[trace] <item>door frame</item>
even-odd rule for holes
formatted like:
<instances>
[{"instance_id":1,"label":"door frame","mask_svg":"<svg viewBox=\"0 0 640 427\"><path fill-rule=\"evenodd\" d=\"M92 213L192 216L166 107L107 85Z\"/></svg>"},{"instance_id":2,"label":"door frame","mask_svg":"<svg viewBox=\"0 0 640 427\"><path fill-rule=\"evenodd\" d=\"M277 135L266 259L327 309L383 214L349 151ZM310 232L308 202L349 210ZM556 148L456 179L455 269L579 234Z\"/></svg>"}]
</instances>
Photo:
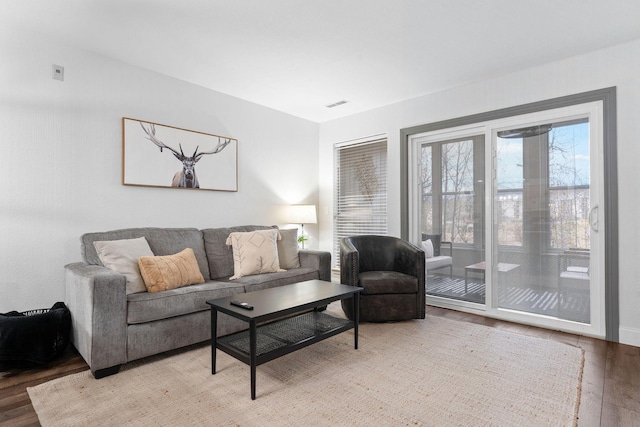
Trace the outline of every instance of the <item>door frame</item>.
<instances>
[{"instance_id":1,"label":"door frame","mask_svg":"<svg viewBox=\"0 0 640 427\"><path fill-rule=\"evenodd\" d=\"M604 278L605 340L619 342L619 273L618 260L619 256L618 241L617 145L616 110L616 86L583 93L561 97L483 113L400 129L401 193L401 237L406 240L410 240L409 231L410 210L409 201L409 192L411 188L409 168L409 142L412 135L476 124L559 108L598 101L602 102L602 140L603 190L604 204L601 208L604 214L603 228L607 237L604 243Z\"/></svg>"}]
</instances>

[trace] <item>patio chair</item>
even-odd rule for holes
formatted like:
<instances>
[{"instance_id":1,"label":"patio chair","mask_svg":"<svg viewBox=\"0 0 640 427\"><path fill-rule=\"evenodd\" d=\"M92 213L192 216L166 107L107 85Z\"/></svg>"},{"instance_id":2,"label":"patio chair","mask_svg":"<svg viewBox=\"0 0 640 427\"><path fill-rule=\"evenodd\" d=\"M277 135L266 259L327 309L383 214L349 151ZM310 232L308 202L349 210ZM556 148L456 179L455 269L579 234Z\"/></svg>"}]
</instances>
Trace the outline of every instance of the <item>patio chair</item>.
<instances>
[{"instance_id":1,"label":"patio chair","mask_svg":"<svg viewBox=\"0 0 640 427\"><path fill-rule=\"evenodd\" d=\"M426 271L432 271L447 267L449 268L449 276L452 277L453 257L452 242L445 242L441 241L441 234L426 234L422 233L422 248L425 253L425 258ZM442 255L440 246L444 244L449 245L449 252L450 256Z\"/></svg>"},{"instance_id":2,"label":"patio chair","mask_svg":"<svg viewBox=\"0 0 640 427\"><path fill-rule=\"evenodd\" d=\"M559 284L561 296L568 289L574 291L585 291L589 289L590 279L590 270L589 266L590 256L590 251L586 249L577 249L571 248L563 252L558 258L558 270L560 274Z\"/></svg>"}]
</instances>

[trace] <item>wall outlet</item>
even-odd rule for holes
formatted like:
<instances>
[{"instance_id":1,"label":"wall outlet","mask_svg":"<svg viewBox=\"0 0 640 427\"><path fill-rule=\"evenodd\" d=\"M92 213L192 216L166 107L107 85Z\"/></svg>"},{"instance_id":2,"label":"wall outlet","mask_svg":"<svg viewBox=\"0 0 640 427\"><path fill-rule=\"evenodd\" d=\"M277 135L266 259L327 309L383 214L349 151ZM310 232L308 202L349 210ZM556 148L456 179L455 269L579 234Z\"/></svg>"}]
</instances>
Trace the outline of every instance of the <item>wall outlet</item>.
<instances>
[{"instance_id":1,"label":"wall outlet","mask_svg":"<svg viewBox=\"0 0 640 427\"><path fill-rule=\"evenodd\" d=\"M53 72L52 70L53 75L52 77L57 80L64 81L64 67L57 65L53 64L52 66Z\"/></svg>"}]
</instances>

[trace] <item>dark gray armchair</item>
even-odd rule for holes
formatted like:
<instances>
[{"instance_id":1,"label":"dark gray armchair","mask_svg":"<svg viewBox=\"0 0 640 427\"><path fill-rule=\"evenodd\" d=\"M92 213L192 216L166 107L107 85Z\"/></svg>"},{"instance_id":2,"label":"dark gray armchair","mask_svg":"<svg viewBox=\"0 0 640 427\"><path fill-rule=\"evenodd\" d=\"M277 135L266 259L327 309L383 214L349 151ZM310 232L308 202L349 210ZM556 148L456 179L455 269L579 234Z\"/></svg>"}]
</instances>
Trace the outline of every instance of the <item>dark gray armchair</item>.
<instances>
[{"instance_id":1,"label":"dark gray armchair","mask_svg":"<svg viewBox=\"0 0 640 427\"><path fill-rule=\"evenodd\" d=\"M360 321L379 322L425 318L425 259L424 252L413 244L391 236L362 235L343 238L340 245L341 284L364 287L360 297ZM343 301L342 307L348 318L354 319L352 305Z\"/></svg>"}]
</instances>

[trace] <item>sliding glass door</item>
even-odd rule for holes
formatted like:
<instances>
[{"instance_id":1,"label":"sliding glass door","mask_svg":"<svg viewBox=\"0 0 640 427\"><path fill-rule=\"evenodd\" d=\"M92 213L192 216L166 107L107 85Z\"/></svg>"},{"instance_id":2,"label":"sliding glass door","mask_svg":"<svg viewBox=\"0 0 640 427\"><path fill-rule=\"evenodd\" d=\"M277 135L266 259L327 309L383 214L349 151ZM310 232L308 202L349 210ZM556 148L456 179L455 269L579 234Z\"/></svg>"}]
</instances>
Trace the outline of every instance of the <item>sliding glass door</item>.
<instances>
[{"instance_id":1,"label":"sliding glass door","mask_svg":"<svg viewBox=\"0 0 640 427\"><path fill-rule=\"evenodd\" d=\"M497 131L495 141L497 166L494 192L495 218L493 232L497 247L492 270L497 274L498 307L589 324L591 313L591 280L590 271L591 227L589 216L592 210L591 191L589 118L581 118Z\"/></svg>"},{"instance_id":2,"label":"sliding glass door","mask_svg":"<svg viewBox=\"0 0 640 427\"><path fill-rule=\"evenodd\" d=\"M477 263L484 259L484 213L485 207L484 184L484 134L472 134L461 136L452 139L426 138L420 143L420 164L419 185L421 196L419 207L421 242L427 242L434 250L434 256L427 258L427 295L485 304L485 285L480 281L462 280L460 266Z\"/></svg>"},{"instance_id":3,"label":"sliding glass door","mask_svg":"<svg viewBox=\"0 0 640 427\"><path fill-rule=\"evenodd\" d=\"M433 247L433 257L427 259L427 298L430 304L484 311L501 318L600 336L604 336L603 245L604 233L598 228L602 219L602 167L601 106L597 102L414 135L409 138L410 180L409 228L411 239L424 247L429 256ZM451 259L438 262L437 257Z\"/></svg>"}]
</instances>

